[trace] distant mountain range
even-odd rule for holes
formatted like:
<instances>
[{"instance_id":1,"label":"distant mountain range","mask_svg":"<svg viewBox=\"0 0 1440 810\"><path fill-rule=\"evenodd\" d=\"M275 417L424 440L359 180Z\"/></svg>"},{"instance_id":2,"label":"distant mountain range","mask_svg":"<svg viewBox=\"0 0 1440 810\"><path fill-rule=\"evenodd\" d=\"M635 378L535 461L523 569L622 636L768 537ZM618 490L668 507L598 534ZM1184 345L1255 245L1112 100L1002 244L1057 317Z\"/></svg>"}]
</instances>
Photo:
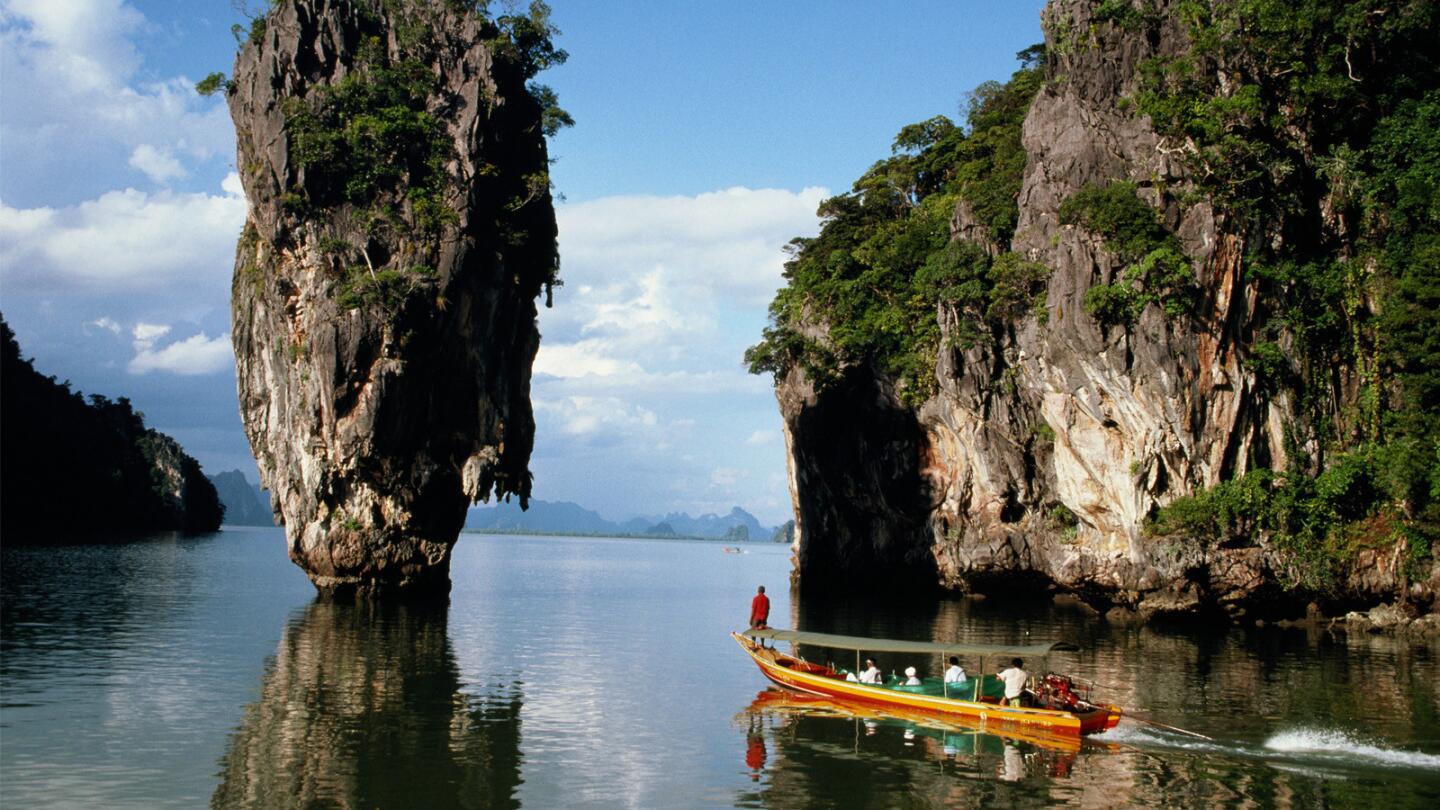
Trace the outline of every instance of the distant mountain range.
<instances>
[{"instance_id":1,"label":"distant mountain range","mask_svg":"<svg viewBox=\"0 0 1440 810\"><path fill-rule=\"evenodd\" d=\"M208 476L225 507L224 523L231 525L268 526L278 525L271 514L269 495L257 485L251 483L239 469Z\"/></svg>"},{"instance_id":2,"label":"distant mountain range","mask_svg":"<svg viewBox=\"0 0 1440 810\"><path fill-rule=\"evenodd\" d=\"M503 502L493 506L471 507L464 528L482 531L571 534L673 536L729 539L737 541L774 539L777 528L762 526L754 516L737 506L724 516L708 513L695 518L686 513L672 513L661 516L641 516L619 522L607 520L597 513L571 502L555 502L532 500L528 511L522 511L517 501Z\"/></svg>"},{"instance_id":3,"label":"distant mountain range","mask_svg":"<svg viewBox=\"0 0 1440 810\"><path fill-rule=\"evenodd\" d=\"M738 506L723 516L709 513L696 517L677 512L664 515L642 516L619 522L608 520L596 512L573 503L532 500L528 510L522 512L517 501L503 502L496 505L470 507L464 527L471 530L516 533L598 535L633 535L667 537L692 537L750 541L788 540L787 526L765 527L752 515ZM257 485L251 483L239 469L209 476L226 510L224 523L231 525L276 526L271 513L268 494Z\"/></svg>"}]
</instances>

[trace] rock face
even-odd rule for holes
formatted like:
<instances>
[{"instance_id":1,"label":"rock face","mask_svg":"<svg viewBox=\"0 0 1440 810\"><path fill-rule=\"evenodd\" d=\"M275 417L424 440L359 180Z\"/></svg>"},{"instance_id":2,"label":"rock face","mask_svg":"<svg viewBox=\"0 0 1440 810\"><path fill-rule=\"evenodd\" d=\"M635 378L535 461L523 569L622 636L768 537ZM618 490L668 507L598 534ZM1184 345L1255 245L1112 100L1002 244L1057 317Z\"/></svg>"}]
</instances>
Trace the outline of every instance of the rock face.
<instances>
[{"instance_id":1,"label":"rock face","mask_svg":"<svg viewBox=\"0 0 1440 810\"><path fill-rule=\"evenodd\" d=\"M1154 508L1243 472L1256 457L1285 466L1284 426L1294 421L1291 401L1284 393L1260 397L1255 372L1240 362L1251 341L1256 292L1239 273L1244 241L1206 201L1177 204L1190 184L1184 168L1144 117L1127 113L1121 99L1134 94L1144 59L1177 53L1184 43L1167 1L1154 4L1165 24L1144 37L1093 16L1095 3L1054 0L1043 13L1052 74L1029 108L1022 133L1027 160L1012 250L1051 269L1044 316L1015 321L993 341L968 350L943 348L937 364L938 393L918 408L903 404L886 376L866 367L848 368L842 381L821 392L798 366L777 380L796 519L796 575L802 585L849 587L892 579L960 591L1006 589L1029 582L1056 585L1149 614L1218 606L1236 613L1273 595L1284 575L1284 561L1261 546L1229 548L1173 544L1141 536L1142 521ZM1200 292L1193 319L1172 319L1151 303L1130 328L1106 327L1084 313L1083 296L1093 285L1112 281L1122 266L1093 234L1060 222L1059 205L1085 184L1132 181L1191 256ZM1410 598L1429 601L1440 591L1440 574L1418 584L1408 581L1399 554L1362 552L1344 589L1358 599ZM984 242L984 231L963 202L952 220L952 238ZM942 306L937 314L946 336L957 330L956 317ZM1338 390L1353 390L1351 369L1337 368Z\"/></svg>"},{"instance_id":2,"label":"rock face","mask_svg":"<svg viewBox=\"0 0 1440 810\"><path fill-rule=\"evenodd\" d=\"M377 0L300 0L275 4L240 51L227 94L238 137L238 165L250 209L237 251L232 320L242 418L262 473L286 528L290 556L324 593L373 593L447 591L449 558L468 504L490 496L528 498L534 423L529 398L530 369L538 344L535 298L554 283L558 262L542 120L547 107L525 87L535 69L507 33L463 3L396 3Z\"/></svg>"}]
</instances>

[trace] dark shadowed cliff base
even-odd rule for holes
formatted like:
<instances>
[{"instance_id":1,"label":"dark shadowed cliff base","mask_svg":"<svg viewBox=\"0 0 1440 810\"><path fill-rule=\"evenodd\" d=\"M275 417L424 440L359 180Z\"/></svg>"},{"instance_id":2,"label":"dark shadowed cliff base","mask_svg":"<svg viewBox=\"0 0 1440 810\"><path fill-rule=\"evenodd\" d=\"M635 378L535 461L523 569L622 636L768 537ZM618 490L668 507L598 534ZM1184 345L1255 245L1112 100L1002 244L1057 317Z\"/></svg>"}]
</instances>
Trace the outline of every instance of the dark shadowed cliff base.
<instances>
[{"instance_id":1,"label":"dark shadowed cliff base","mask_svg":"<svg viewBox=\"0 0 1440 810\"><path fill-rule=\"evenodd\" d=\"M202 533L218 529L224 512L215 489L197 464L172 438L144 426L143 418L124 397L114 401L97 394L87 398L35 370L31 361L22 358L20 347L7 323L0 317L0 454L0 532L7 544L123 539L129 533L171 530Z\"/></svg>"},{"instance_id":2,"label":"dark shadowed cliff base","mask_svg":"<svg viewBox=\"0 0 1440 810\"><path fill-rule=\"evenodd\" d=\"M876 163L849 192L823 203L820 235L797 241L763 341L746 354L753 371L773 373L786 435L796 523L796 579L805 590L940 586L959 593L1069 592L1118 617L1219 614L1239 619L1332 615L1388 603L1404 618L1433 612L1440 597L1440 372L1440 141L1426 122L1440 121L1440 72L1432 50L1440 12L1433 3L1242 0L1213 4L1053 0L1042 14L1046 45L1023 52L1021 71L975 90L964 127L940 117L901 129L892 156Z\"/></svg>"},{"instance_id":3,"label":"dark shadowed cliff base","mask_svg":"<svg viewBox=\"0 0 1440 810\"><path fill-rule=\"evenodd\" d=\"M529 397L530 369L538 344L535 299L555 284L558 267L545 135L569 121L546 87L528 83L540 69L565 57L552 46L544 5L532 6L531 14L490 18L474 4L348 0L301 0L274 4L242 46L231 78L223 83L238 136L237 164L251 209L237 249L232 302L241 414L264 479L284 522L290 555L324 594L430 594L447 592L450 553L470 503L492 497L529 499L534 422Z\"/></svg>"}]
</instances>

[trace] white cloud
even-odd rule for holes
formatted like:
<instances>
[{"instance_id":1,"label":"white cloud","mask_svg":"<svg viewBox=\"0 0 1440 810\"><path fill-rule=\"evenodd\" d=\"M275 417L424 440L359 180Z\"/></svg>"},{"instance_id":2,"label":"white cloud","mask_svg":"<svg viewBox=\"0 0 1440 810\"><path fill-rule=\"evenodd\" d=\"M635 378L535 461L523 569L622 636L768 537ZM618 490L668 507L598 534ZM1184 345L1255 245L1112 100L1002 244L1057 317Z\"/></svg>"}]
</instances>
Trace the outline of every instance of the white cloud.
<instances>
[{"instance_id":1,"label":"white cloud","mask_svg":"<svg viewBox=\"0 0 1440 810\"><path fill-rule=\"evenodd\" d=\"M533 373L562 378L574 378L590 376L615 376L623 373L636 374L644 373L638 363L605 356L610 347L607 341L589 339L570 344L551 344L542 342L533 365Z\"/></svg>"},{"instance_id":2,"label":"white cloud","mask_svg":"<svg viewBox=\"0 0 1440 810\"><path fill-rule=\"evenodd\" d=\"M221 184L221 189L228 195L239 198L244 196L243 186L237 172L232 171L225 176Z\"/></svg>"},{"instance_id":3,"label":"white cloud","mask_svg":"<svg viewBox=\"0 0 1440 810\"><path fill-rule=\"evenodd\" d=\"M96 182L116 186L126 174L115 170L128 164L159 183L185 176L184 161L203 161L232 154L234 137L225 104L216 99L201 99L194 91L192 78L176 77L155 81L136 81L142 62L132 38L145 27L144 16L122 0L0 0L0 154L5 167L5 195L26 200L53 199L57 188L96 190Z\"/></svg>"},{"instance_id":4,"label":"white cloud","mask_svg":"<svg viewBox=\"0 0 1440 810\"><path fill-rule=\"evenodd\" d=\"M230 338L227 333L211 340L202 332L184 340L178 341L158 349L154 348L154 341L170 331L169 327L159 327L147 324L139 324L134 331L137 353L126 368L132 374L140 375L156 371L187 375L200 375L213 373L229 369L234 361ZM142 326L146 328L142 339Z\"/></svg>"},{"instance_id":5,"label":"white cloud","mask_svg":"<svg viewBox=\"0 0 1440 810\"><path fill-rule=\"evenodd\" d=\"M536 399L533 404L536 412L549 415L553 424L566 434L578 436L600 433L611 439L623 436L646 432L657 425L658 419L653 411L613 397L570 396L555 400Z\"/></svg>"},{"instance_id":6,"label":"white cloud","mask_svg":"<svg viewBox=\"0 0 1440 810\"><path fill-rule=\"evenodd\" d=\"M662 334L670 334L696 330L704 325L703 317L697 319L695 311L684 312L674 299L676 290L686 285L680 274L668 271L662 266L638 276L632 284L612 285L608 291L613 297L607 298L590 294L590 314L582 329L583 333L635 334L647 338Z\"/></svg>"},{"instance_id":7,"label":"white cloud","mask_svg":"<svg viewBox=\"0 0 1440 810\"><path fill-rule=\"evenodd\" d=\"M777 431L771 430L756 430L746 439L745 444L751 446L766 446L778 442L780 435Z\"/></svg>"},{"instance_id":8,"label":"white cloud","mask_svg":"<svg viewBox=\"0 0 1440 810\"><path fill-rule=\"evenodd\" d=\"M591 462L628 470L625 487L605 487L604 499L628 498L625 508L727 511L733 504L780 503L787 492L768 493L766 471L783 471L770 380L745 373L741 359L744 349L758 338L769 301L781 283L785 245L796 236L812 235L819 229L815 211L826 190L783 191L735 188L691 197L613 197L557 208L564 287L557 294L555 308L541 313L542 342L534 366L533 392L537 425L536 490L540 497L587 499L572 488L592 489L594 474L578 469Z\"/></svg>"},{"instance_id":9,"label":"white cloud","mask_svg":"<svg viewBox=\"0 0 1440 810\"><path fill-rule=\"evenodd\" d=\"M136 351L146 351L152 348L156 341L171 331L171 327L167 325L153 324L139 322L131 329Z\"/></svg>"},{"instance_id":10,"label":"white cloud","mask_svg":"<svg viewBox=\"0 0 1440 810\"><path fill-rule=\"evenodd\" d=\"M137 290L159 287L179 288L184 295L200 281L211 281L205 291L224 297L233 261L235 241L245 217L245 199L234 195L183 194L164 191L151 194L130 189L106 193L72 207L17 209L0 202L0 278L7 284L54 291L57 295L78 286L94 291Z\"/></svg>"},{"instance_id":11,"label":"white cloud","mask_svg":"<svg viewBox=\"0 0 1440 810\"><path fill-rule=\"evenodd\" d=\"M557 210L564 275L570 283L591 284L607 277L633 278L659 267L672 268L683 281L681 289L713 291L725 299L750 306L765 306L780 285L783 260L782 247L796 235L813 234L817 229L816 208L830 193L822 188L807 188L801 191L735 188L692 196L620 196L563 206Z\"/></svg>"},{"instance_id":12,"label":"white cloud","mask_svg":"<svg viewBox=\"0 0 1440 810\"><path fill-rule=\"evenodd\" d=\"M187 171L168 148L159 149L149 144L142 144L134 149L128 164L143 172L155 183L164 184L171 180L181 178L187 175Z\"/></svg>"},{"instance_id":13,"label":"white cloud","mask_svg":"<svg viewBox=\"0 0 1440 810\"><path fill-rule=\"evenodd\" d=\"M102 317L91 322L91 325L107 330L114 334L118 335L122 328L120 324L114 320L108 317Z\"/></svg>"},{"instance_id":14,"label":"white cloud","mask_svg":"<svg viewBox=\"0 0 1440 810\"><path fill-rule=\"evenodd\" d=\"M556 308L541 315L545 334L535 366L536 374L566 379L570 390L655 392L680 385L709 388L748 385L739 357L763 323L764 309L781 283L785 244L797 235L813 234L819 225L814 211L827 191L811 187L800 192L733 188L691 197L630 196L606 198L558 209L562 273L568 286L561 290Z\"/></svg>"},{"instance_id":15,"label":"white cloud","mask_svg":"<svg viewBox=\"0 0 1440 810\"><path fill-rule=\"evenodd\" d=\"M27 26L7 33L7 46L25 48L31 58L37 58L63 85L79 89L105 87L113 77L130 75L140 63L138 54L128 38L145 20L140 13L121 0L7 0L0 7L0 19L7 24L23 23Z\"/></svg>"}]
</instances>

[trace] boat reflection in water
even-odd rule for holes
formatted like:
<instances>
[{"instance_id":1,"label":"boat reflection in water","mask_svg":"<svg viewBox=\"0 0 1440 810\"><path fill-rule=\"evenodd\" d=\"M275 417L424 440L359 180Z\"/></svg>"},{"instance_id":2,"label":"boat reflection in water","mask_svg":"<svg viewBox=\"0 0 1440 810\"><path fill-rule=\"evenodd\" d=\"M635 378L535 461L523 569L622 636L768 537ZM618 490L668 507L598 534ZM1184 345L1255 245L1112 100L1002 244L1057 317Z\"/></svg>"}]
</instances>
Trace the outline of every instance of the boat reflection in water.
<instances>
[{"instance_id":1,"label":"boat reflection in water","mask_svg":"<svg viewBox=\"0 0 1440 810\"><path fill-rule=\"evenodd\" d=\"M833 753L864 756L868 753L892 752L909 759L922 758L933 762L948 763L974 774L991 774L1007 781L1016 781L1030 774L1062 779L1069 776L1082 744L1079 737L1010 728L988 728L983 724L972 726L923 714L887 708L882 712L863 705L771 689L760 693L737 720L748 724L746 764L757 781L765 763L764 733L768 730L782 752L792 754L790 747L803 741L818 750L829 748ZM1102 745L1087 741L1085 745L1093 747Z\"/></svg>"},{"instance_id":2,"label":"boat reflection in water","mask_svg":"<svg viewBox=\"0 0 1440 810\"><path fill-rule=\"evenodd\" d=\"M300 806L373 807L516 807L521 768L520 738L521 686L515 682L478 689L464 686L447 631L447 606L344 604L316 600L286 627L277 653L264 674L258 701L246 708L244 720L231 739L221 764L220 783L210 801L213 808Z\"/></svg>"}]
</instances>

